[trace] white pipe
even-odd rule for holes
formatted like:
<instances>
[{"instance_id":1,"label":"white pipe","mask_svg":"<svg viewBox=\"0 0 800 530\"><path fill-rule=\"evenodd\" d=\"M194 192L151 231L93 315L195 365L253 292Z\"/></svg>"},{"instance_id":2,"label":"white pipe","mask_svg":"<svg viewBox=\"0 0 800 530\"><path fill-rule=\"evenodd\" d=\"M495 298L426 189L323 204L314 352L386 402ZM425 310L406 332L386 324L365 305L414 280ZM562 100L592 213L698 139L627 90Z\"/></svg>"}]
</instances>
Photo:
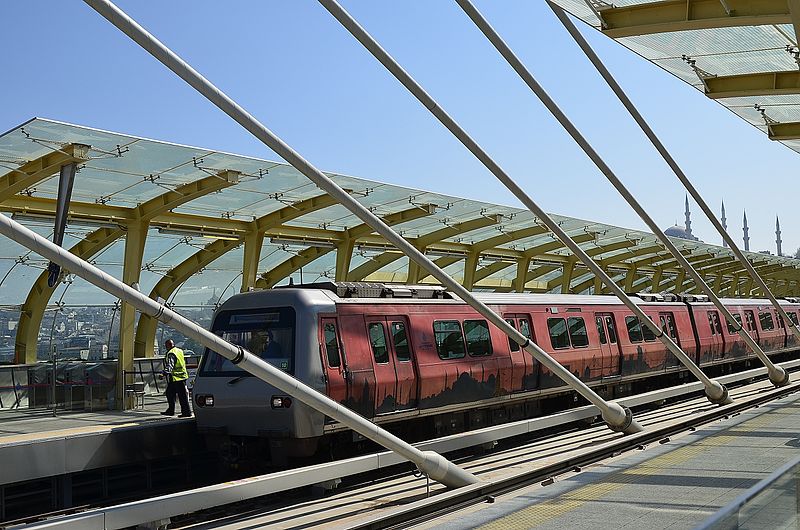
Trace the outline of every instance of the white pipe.
<instances>
[{"instance_id":1,"label":"white pipe","mask_svg":"<svg viewBox=\"0 0 800 530\"><path fill-rule=\"evenodd\" d=\"M535 79L530 72L469 0L455 0L459 5L516 72L616 189L665 246L691 277L704 291L715 305L739 331L740 335L768 369L770 381L777 387L788 384L789 376L781 367L776 366L759 346L734 318L694 268L667 237L655 222L640 205L616 175ZM714 384L721 387L720 383L711 380L703 374L701 380L708 385ZM679 349L671 339L664 341L665 333L662 339L674 354L673 347ZM702 373L699 368L693 369L687 365L694 374ZM644 321L652 329L655 325ZM709 399L713 401L710 394Z\"/></svg>"},{"instance_id":2,"label":"white pipe","mask_svg":"<svg viewBox=\"0 0 800 530\"><path fill-rule=\"evenodd\" d=\"M722 404L731 402L726 388L718 382L709 379L678 345L653 322L608 275L566 232L519 187L516 183L436 102L379 44L354 18L334 0L318 0L322 5L384 66L455 136L534 214L598 277L613 291L616 295L639 319L641 323L651 329L679 360L704 384L709 402Z\"/></svg>"},{"instance_id":3,"label":"white pipe","mask_svg":"<svg viewBox=\"0 0 800 530\"><path fill-rule=\"evenodd\" d=\"M416 465L427 475L449 487L459 487L478 482L475 476L463 470L437 453L420 450L381 428L352 411L238 346L232 344L120 281L80 258L40 236L5 215L0 214L0 233L66 269L134 307L142 313L151 316L228 359L253 375L392 451L396 452Z\"/></svg>"},{"instance_id":4,"label":"white pipe","mask_svg":"<svg viewBox=\"0 0 800 530\"><path fill-rule=\"evenodd\" d=\"M544 351L515 329L458 283L365 207L359 203L329 178L312 165L241 107L128 16L109 0L83 0L89 5L152 55L298 170L409 257L530 353L540 362L599 409L603 418L612 429L628 433L640 432L642 428L632 418L630 411L613 402L607 402Z\"/></svg>"},{"instance_id":5,"label":"white pipe","mask_svg":"<svg viewBox=\"0 0 800 530\"><path fill-rule=\"evenodd\" d=\"M549 0L547 2L558 18L628 111L659 153L706 215L718 232L728 244L736 257L763 291L783 319L785 324L799 340L800 338L800 327L793 322L767 285L727 232L698 191L694 186L627 95L563 10ZM750 344L752 339L747 332L743 330L741 324L729 317L729 313L726 309L726 318L734 328L748 336L745 340ZM770 380L774 375L780 378L779 372L774 374L770 371ZM788 384L788 375L786 380Z\"/></svg>"}]
</instances>

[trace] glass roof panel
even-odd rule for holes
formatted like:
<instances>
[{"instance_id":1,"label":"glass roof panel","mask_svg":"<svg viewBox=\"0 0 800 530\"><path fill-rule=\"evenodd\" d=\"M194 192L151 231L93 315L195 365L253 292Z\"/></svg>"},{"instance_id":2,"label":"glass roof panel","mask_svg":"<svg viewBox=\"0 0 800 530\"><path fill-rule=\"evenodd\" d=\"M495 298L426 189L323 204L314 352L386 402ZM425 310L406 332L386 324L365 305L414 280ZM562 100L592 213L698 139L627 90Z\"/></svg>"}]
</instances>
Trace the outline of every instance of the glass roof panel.
<instances>
[{"instance_id":1,"label":"glass roof panel","mask_svg":"<svg viewBox=\"0 0 800 530\"><path fill-rule=\"evenodd\" d=\"M143 254L140 288L147 293L172 269L214 241L211 228L222 226L239 230L237 238L248 228L248 221L324 193L297 171L286 164L140 138L45 120L35 119L0 136L0 175L71 142L91 145L90 160L79 171L72 203L86 203L102 211L103 205L130 208L184 184L228 169L242 173L237 184L181 205L174 212L189 215L195 229L179 230L156 217L152 222ZM427 249L431 257L460 256L444 269L459 280L464 278L465 257L474 244L538 224L534 216L525 210L423 191L333 173L333 178L381 217L433 203L436 212L395 225L405 237L414 238L482 217L497 216L497 222L432 243ZM268 272L315 243L302 240L303 233L312 240L326 239L334 246L343 231L361 225L361 221L339 204L306 213L266 233L257 272ZM171 302L184 307L206 306L211 298L224 299L241 289L243 247L240 243L197 273L172 294ZM0 246L0 288L0 307L22 304L33 282L47 265L46 261L9 241ZM650 234L589 221L555 215L555 219L573 236L594 233L596 238L580 244L598 259L629 256L634 246L598 252L594 249L629 241L638 246L652 246L656 238ZM499 258L511 262L480 281L476 288L509 287L517 275L514 261L526 250L556 241L550 233L499 242L480 259L480 267L492 266ZM114 304L113 298L80 280L68 277L49 301L70 304ZM293 281L306 283L335 276L336 253L333 249L290 275ZM121 278L125 243L123 236L91 259L110 273ZM70 220L64 244L68 249L107 221L80 219ZM406 281L408 260L403 257L383 266L367 278L373 281ZM371 236L368 242L358 246L351 261L351 270L383 253L381 237ZM0 211L9 212L47 238L52 237L52 220L26 217L23 212L0 204ZM57 176L35 183L33 196L52 199L57 191ZM699 253L721 248L694 241L674 240L682 248L694 248ZM784 113L791 98L776 97L769 101ZM552 255L566 256L570 253L562 247L547 251ZM744 114L749 98L736 98ZM792 266L791 260L773 257L766 259ZM560 268L544 278L557 278Z\"/></svg>"},{"instance_id":2,"label":"glass roof panel","mask_svg":"<svg viewBox=\"0 0 800 530\"><path fill-rule=\"evenodd\" d=\"M616 40L636 53L648 59L699 90L704 90L704 86L698 75L725 76L751 73L785 71L797 71L798 65L793 53L797 46L795 29L792 24L740 26L685 30L623 37ZM753 99L748 108L742 105L743 101L750 98L724 98L716 100L722 105L729 108L749 122L765 132L764 119L752 106L757 103L765 107L766 114L770 119L780 122L800 122L800 94L787 96L760 96ZM599 30L600 21L583 0L555 0L558 5ZM656 3L652 0L624 0L613 2L613 7L618 8L633 5ZM791 149L800 152L800 143L796 140L780 141ZM696 73L684 56L691 58L702 72Z\"/></svg>"}]
</instances>

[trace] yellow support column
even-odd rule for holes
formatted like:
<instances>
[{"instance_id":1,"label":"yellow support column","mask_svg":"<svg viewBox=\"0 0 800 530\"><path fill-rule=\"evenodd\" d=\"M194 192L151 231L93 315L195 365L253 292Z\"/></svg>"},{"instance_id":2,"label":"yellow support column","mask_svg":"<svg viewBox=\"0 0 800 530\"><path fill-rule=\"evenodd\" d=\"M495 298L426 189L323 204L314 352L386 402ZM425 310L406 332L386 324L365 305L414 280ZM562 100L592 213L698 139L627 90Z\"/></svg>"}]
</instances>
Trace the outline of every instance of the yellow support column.
<instances>
[{"instance_id":1,"label":"yellow support column","mask_svg":"<svg viewBox=\"0 0 800 530\"><path fill-rule=\"evenodd\" d=\"M246 292L255 287L257 278L260 253L263 243L265 233L255 230L247 232L244 238L243 267L242 281L240 292Z\"/></svg>"},{"instance_id":2,"label":"yellow support column","mask_svg":"<svg viewBox=\"0 0 800 530\"><path fill-rule=\"evenodd\" d=\"M515 281L514 286L514 291L518 293L524 292L529 266L530 266L531 258L527 257L517 259L517 268Z\"/></svg>"},{"instance_id":3,"label":"yellow support column","mask_svg":"<svg viewBox=\"0 0 800 530\"><path fill-rule=\"evenodd\" d=\"M118 403L122 405L124 398L125 373L133 371L136 309L123 301L121 305L119 334L118 367L116 393ZM130 286L138 285L140 276L147 233L149 227L147 222L131 223L127 228L125 244L123 271L123 282Z\"/></svg>"}]
</instances>

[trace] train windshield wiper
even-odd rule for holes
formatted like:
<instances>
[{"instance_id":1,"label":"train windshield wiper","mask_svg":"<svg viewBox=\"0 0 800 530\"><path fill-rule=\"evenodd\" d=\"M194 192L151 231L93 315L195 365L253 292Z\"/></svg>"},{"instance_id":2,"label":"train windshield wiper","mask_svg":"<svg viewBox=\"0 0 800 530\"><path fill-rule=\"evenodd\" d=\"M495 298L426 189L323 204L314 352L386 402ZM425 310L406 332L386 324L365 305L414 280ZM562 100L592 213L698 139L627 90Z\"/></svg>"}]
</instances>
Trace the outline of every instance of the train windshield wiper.
<instances>
[{"instance_id":1,"label":"train windshield wiper","mask_svg":"<svg viewBox=\"0 0 800 530\"><path fill-rule=\"evenodd\" d=\"M234 378L227 382L227 385L232 386L236 384L240 381L244 379L249 376L242 375Z\"/></svg>"}]
</instances>

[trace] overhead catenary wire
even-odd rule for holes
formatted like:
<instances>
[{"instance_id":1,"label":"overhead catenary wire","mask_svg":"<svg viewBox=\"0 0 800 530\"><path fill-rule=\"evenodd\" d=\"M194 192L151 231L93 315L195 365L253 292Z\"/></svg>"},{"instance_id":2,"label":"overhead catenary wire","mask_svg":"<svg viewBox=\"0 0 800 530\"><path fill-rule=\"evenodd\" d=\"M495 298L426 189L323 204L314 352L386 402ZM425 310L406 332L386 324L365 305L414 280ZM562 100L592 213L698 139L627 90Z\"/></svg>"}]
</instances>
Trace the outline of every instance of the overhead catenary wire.
<instances>
[{"instance_id":1,"label":"overhead catenary wire","mask_svg":"<svg viewBox=\"0 0 800 530\"><path fill-rule=\"evenodd\" d=\"M536 203L477 143L454 119L441 108L438 104L380 45L345 9L334 0L317 0L388 70L502 183L575 255L637 316L641 323L649 328L696 378L703 383L707 397L712 403L721 404L730 402L727 390L722 384L709 378L676 343L653 322L643 311L613 280L566 232L553 218L542 209Z\"/></svg>"},{"instance_id":2,"label":"overhead catenary wire","mask_svg":"<svg viewBox=\"0 0 800 530\"><path fill-rule=\"evenodd\" d=\"M781 306L772 292L724 228L700 194L624 91L563 10L548 0L548 4L562 24L595 67L659 153L729 246L739 261L768 298L783 320L785 325L800 339L800 330ZM708 296L725 317L726 321L733 327L768 368L770 379L777 387L789 382L789 375L781 368L773 364L752 337L734 317L700 275L677 250L651 218L646 214L642 218L693 278L696 283ZM617 189L623 184L614 176L601 167L603 172ZM636 211L643 210L640 205L631 203ZM469 0L456 0L460 3ZM629 195L624 194L627 201Z\"/></svg>"}]
</instances>

